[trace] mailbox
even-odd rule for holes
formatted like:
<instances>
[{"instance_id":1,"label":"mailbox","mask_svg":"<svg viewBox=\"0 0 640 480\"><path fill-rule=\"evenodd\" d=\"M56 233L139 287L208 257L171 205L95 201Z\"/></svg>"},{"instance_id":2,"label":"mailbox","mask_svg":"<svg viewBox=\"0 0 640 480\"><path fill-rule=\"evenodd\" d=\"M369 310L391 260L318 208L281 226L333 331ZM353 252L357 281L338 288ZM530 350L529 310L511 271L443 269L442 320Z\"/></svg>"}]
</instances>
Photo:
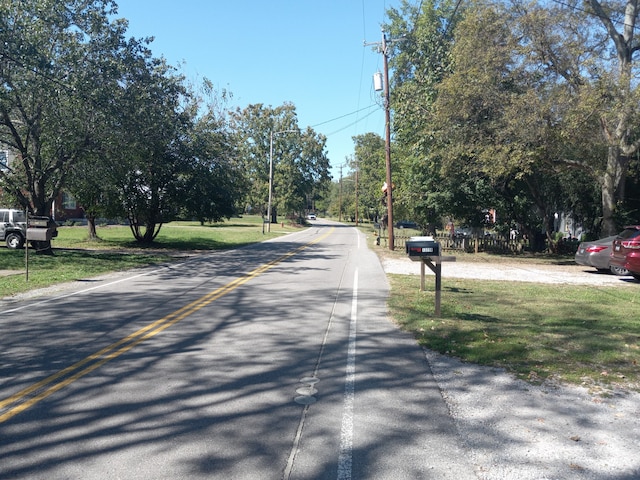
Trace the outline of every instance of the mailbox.
<instances>
[{"instance_id":1,"label":"mailbox","mask_svg":"<svg viewBox=\"0 0 640 480\"><path fill-rule=\"evenodd\" d=\"M436 257L440 256L440 243L435 241L433 237L427 236L425 237L411 237L406 243L406 252L411 259L419 260L419 259L427 257Z\"/></svg>"},{"instance_id":2,"label":"mailbox","mask_svg":"<svg viewBox=\"0 0 640 480\"><path fill-rule=\"evenodd\" d=\"M49 226L50 219L47 217L38 217L30 216L28 219L28 225L29 227L38 228L48 228Z\"/></svg>"},{"instance_id":3,"label":"mailbox","mask_svg":"<svg viewBox=\"0 0 640 480\"><path fill-rule=\"evenodd\" d=\"M48 242L58 234L56 223L48 217L44 216L29 216L28 219L27 237L28 241L37 241Z\"/></svg>"},{"instance_id":4,"label":"mailbox","mask_svg":"<svg viewBox=\"0 0 640 480\"><path fill-rule=\"evenodd\" d=\"M52 231L48 228L27 228L27 239L30 241L50 241L52 238Z\"/></svg>"}]
</instances>

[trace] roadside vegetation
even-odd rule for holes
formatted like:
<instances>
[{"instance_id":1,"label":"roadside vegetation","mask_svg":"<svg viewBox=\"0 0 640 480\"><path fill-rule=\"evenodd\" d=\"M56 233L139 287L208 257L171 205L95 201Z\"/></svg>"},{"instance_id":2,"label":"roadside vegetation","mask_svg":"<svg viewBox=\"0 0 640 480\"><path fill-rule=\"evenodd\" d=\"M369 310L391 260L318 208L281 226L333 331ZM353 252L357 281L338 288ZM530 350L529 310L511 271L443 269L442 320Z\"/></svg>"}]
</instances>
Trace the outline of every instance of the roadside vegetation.
<instances>
[{"instance_id":1,"label":"roadside vegetation","mask_svg":"<svg viewBox=\"0 0 640 480\"><path fill-rule=\"evenodd\" d=\"M637 311L640 304L640 289L582 285L550 285L537 283L443 278L441 294L441 317L435 317L435 295L433 282L426 282L425 291L420 292L420 277L413 275L389 275L391 290L388 304L391 317L401 328L412 333L422 347L472 363L502 368L531 383L554 381L580 385L605 394L615 386L640 392L640 324L637 320ZM517 255L502 255L487 253L474 254L455 252L456 262L491 264L574 265L573 255L529 253ZM392 252L383 247L373 247L380 258L405 256L399 248Z\"/></svg>"},{"instance_id":2,"label":"roadside vegetation","mask_svg":"<svg viewBox=\"0 0 640 480\"><path fill-rule=\"evenodd\" d=\"M535 383L550 380L562 381L605 392L608 387L615 385L640 391L640 324L637 320L640 291L634 288L624 288L542 284L461 279L444 279L442 289L441 318L434 317L434 294L432 285L421 293L419 276L391 275L390 315L401 327L413 333L420 344L429 349L473 363L504 368L525 380Z\"/></svg>"}]
</instances>

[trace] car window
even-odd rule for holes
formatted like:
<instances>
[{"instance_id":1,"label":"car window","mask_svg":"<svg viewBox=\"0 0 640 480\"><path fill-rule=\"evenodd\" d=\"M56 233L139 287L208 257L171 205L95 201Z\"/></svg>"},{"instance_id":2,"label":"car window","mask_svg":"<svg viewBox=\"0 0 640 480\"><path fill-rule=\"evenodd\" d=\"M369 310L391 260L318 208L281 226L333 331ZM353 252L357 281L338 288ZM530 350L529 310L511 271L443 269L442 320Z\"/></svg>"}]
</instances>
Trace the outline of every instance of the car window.
<instances>
[{"instance_id":1,"label":"car window","mask_svg":"<svg viewBox=\"0 0 640 480\"><path fill-rule=\"evenodd\" d=\"M8 222L8 211L0 211L0 222L4 222L2 223Z\"/></svg>"},{"instance_id":2,"label":"car window","mask_svg":"<svg viewBox=\"0 0 640 480\"><path fill-rule=\"evenodd\" d=\"M26 220L25 213L22 211L15 211L13 216L14 220L14 222L18 223L19 222L26 222Z\"/></svg>"},{"instance_id":3,"label":"car window","mask_svg":"<svg viewBox=\"0 0 640 480\"><path fill-rule=\"evenodd\" d=\"M624 240L627 239L633 238L636 236L640 235L640 230L633 228L628 228L624 230L619 234L619 238Z\"/></svg>"}]
</instances>

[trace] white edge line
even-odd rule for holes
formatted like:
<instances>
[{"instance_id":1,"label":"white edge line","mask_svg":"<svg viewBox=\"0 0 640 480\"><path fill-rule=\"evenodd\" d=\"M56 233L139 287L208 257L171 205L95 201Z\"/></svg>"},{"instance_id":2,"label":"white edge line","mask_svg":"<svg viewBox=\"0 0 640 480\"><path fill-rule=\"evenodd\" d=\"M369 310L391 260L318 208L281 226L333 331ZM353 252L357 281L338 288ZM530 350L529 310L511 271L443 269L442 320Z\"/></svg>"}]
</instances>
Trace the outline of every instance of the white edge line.
<instances>
[{"instance_id":1,"label":"white edge line","mask_svg":"<svg viewBox=\"0 0 640 480\"><path fill-rule=\"evenodd\" d=\"M34 302L29 302L22 306L11 309L3 310L0 314L1 315L18 311L28 308L53 302L66 298L86 293L90 291L102 288L141 277L153 274L165 269L174 267L180 265L172 264L171 267L165 267L142 273L128 277L123 278L106 283L98 285L59 296L47 298L47 299Z\"/></svg>"},{"instance_id":2,"label":"white edge line","mask_svg":"<svg viewBox=\"0 0 640 480\"><path fill-rule=\"evenodd\" d=\"M358 272L357 268L354 274L354 281L350 324L348 346L344 398L344 402L341 432L340 452L338 462L338 480L350 480L352 476L353 423L353 416L355 389L356 336L357 314Z\"/></svg>"}]
</instances>

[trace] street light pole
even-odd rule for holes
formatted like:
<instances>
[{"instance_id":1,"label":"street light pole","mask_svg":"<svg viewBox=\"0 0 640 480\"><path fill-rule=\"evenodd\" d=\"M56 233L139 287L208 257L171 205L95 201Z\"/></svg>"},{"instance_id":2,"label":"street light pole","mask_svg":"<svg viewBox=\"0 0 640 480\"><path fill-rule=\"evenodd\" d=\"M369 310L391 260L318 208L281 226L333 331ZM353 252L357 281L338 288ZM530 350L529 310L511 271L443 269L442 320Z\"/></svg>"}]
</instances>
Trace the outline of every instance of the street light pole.
<instances>
[{"instance_id":1,"label":"street light pole","mask_svg":"<svg viewBox=\"0 0 640 480\"><path fill-rule=\"evenodd\" d=\"M268 205L267 212L268 232L270 232L271 218L272 195L273 181L273 136L275 132L271 131L270 136L270 143L269 180Z\"/></svg>"}]
</instances>

